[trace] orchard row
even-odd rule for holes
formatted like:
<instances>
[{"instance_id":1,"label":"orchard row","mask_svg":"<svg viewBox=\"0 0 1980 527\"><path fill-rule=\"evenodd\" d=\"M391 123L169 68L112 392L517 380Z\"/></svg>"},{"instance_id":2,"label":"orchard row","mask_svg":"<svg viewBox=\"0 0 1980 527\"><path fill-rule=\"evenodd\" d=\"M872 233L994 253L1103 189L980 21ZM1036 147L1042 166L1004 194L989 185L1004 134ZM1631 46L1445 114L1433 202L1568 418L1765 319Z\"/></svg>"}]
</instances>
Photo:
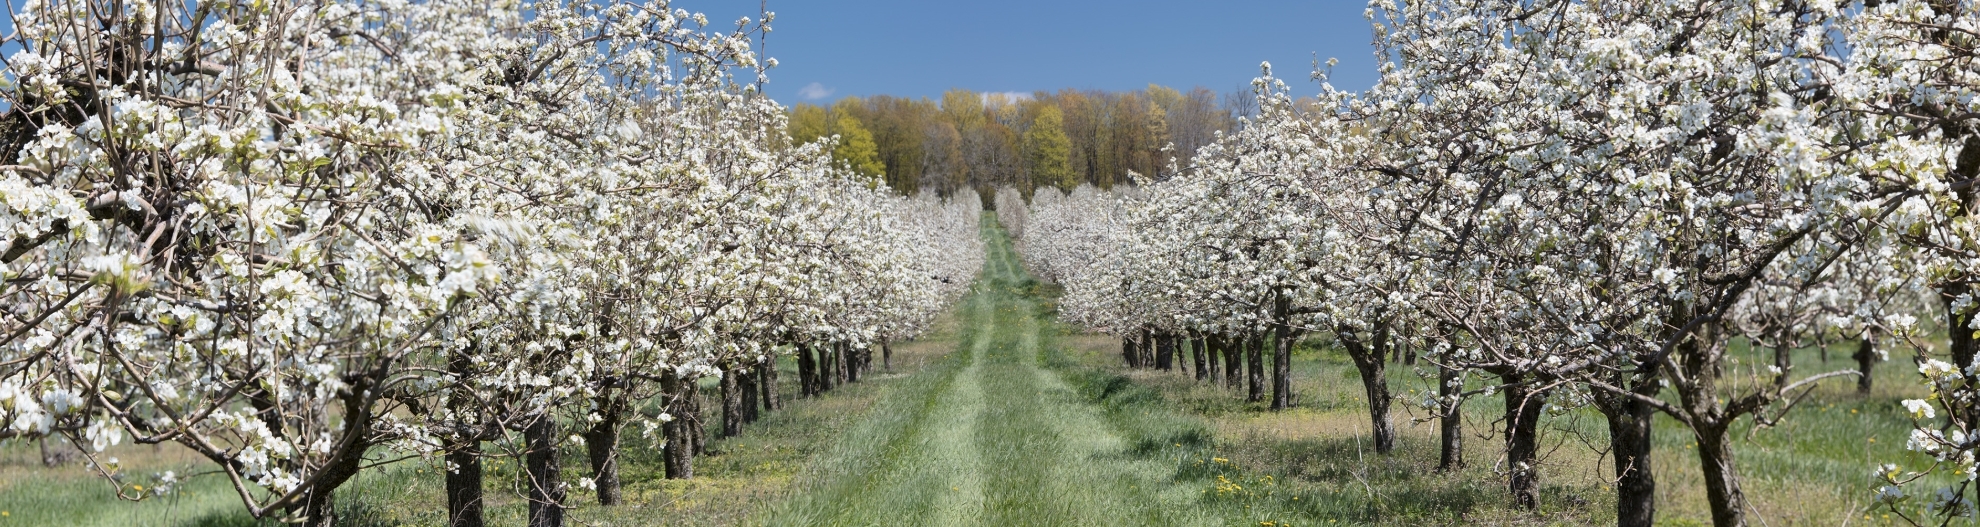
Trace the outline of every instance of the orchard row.
<instances>
[{"instance_id":1,"label":"orchard row","mask_svg":"<svg viewBox=\"0 0 1980 527\"><path fill-rule=\"evenodd\" d=\"M697 387L701 379L720 378L727 433L774 400L776 360L796 356L806 396L860 375L888 342L912 338L968 286L983 260L976 196L904 198L832 161L830 140L798 145L785 135L786 110L759 92L767 67L752 51L771 14L723 30L664 1L178 2L32 0L17 8L0 89L0 274L0 439L66 436L126 500L170 493L182 476L125 472L104 449L121 442L179 444L207 460L254 515L332 524L334 490L366 470L396 462L422 462L445 468L452 525L481 525L481 459L507 455L525 464L531 525L560 525L571 484L618 503L617 459L622 448L665 448L669 476L688 477L703 438ZM560 478L557 449L582 447L592 463L584 477ZM648 444L620 446L625 430L643 432Z\"/></svg>"},{"instance_id":2,"label":"orchard row","mask_svg":"<svg viewBox=\"0 0 1980 527\"><path fill-rule=\"evenodd\" d=\"M1632 0L1620 1L1377 0L1369 4L1381 76L1370 90L1346 93L1324 84L1316 99L1296 102L1269 72L1255 83L1259 112L1227 135L1130 191L1041 189L1028 202L1014 189L997 194L997 208L1036 273L1066 285L1063 313L1077 323L1122 336L1128 363L1163 367L1187 351L1204 371L1250 372L1248 396L1263 401L1261 354L1272 358L1270 406L1290 404L1289 353L1302 336L1322 336L1351 357L1367 390L1377 451L1395 446L1385 369L1398 357L1413 357L1440 388L1416 404L1443 420L1444 467L1458 463L1459 410L1470 399L1498 395L1505 399L1503 466L1512 504L1530 509L1538 504L1537 423L1543 413L1589 408L1607 419L1620 525L1652 525L1658 493L1649 471L1653 418L1661 413L1697 439L1696 463L1716 526L1748 523L1732 425L1744 419L1762 427L1790 418L1793 403L1818 384L1862 377L1891 349L1912 350L1930 397L1903 402L1915 421L1908 447L1931 462L1877 467L1876 506L1925 524L1975 514L1980 403L1975 291L1980 264L1980 5L1967 1ZM1790 360L1792 351L1834 343L1857 351L1857 369L1814 372Z\"/></svg>"}]
</instances>

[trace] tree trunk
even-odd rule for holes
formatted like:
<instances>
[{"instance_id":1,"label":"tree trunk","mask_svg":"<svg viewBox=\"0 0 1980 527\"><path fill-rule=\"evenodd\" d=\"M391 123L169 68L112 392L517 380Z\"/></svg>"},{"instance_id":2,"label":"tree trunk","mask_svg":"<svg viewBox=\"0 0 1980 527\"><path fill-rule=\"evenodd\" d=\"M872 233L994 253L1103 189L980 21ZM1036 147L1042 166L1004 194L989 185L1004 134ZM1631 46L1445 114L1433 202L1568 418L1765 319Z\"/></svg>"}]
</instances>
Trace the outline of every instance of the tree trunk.
<instances>
[{"instance_id":1,"label":"tree trunk","mask_svg":"<svg viewBox=\"0 0 1980 527\"><path fill-rule=\"evenodd\" d=\"M1235 390L1241 386L1242 362L1242 357L1245 345L1241 338L1234 338L1227 335L1220 339L1223 348L1226 367L1225 374L1227 388Z\"/></svg>"},{"instance_id":2,"label":"tree trunk","mask_svg":"<svg viewBox=\"0 0 1980 527\"><path fill-rule=\"evenodd\" d=\"M846 343L841 346L842 364L844 367L844 375L841 382L849 384L858 382L861 371L861 361L860 356L861 350L850 343Z\"/></svg>"},{"instance_id":3,"label":"tree trunk","mask_svg":"<svg viewBox=\"0 0 1980 527\"><path fill-rule=\"evenodd\" d=\"M742 392L745 424L757 422L760 418L760 398L759 377L756 373L759 368L755 365L749 365L738 368L741 375L739 382Z\"/></svg>"},{"instance_id":4,"label":"tree trunk","mask_svg":"<svg viewBox=\"0 0 1980 527\"><path fill-rule=\"evenodd\" d=\"M1155 366L1155 355L1158 344L1152 330L1143 329L1143 337L1140 341L1138 348L1140 355L1137 360L1140 366L1146 368Z\"/></svg>"},{"instance_id":5,"label":"tree trunk","mask_svg":"<svg viewBox=\"0 0 1980 527\"><path fill-rule=\"evenodd\" d=\"M302 526L307 527L333 527L337 521L334 505L333 491L328 490L318 491L313 490L303 499L306 500L295 508L297 515L303 517Z\"/></svg>"},{"instance_id":6,"label":"tree trunk","mask_svg":"<svg viewBox=\"0 0 1980 527\"><path fill-rule=\"evenodd\" d=\"M468 353L460 352L451 354L448 365L449 373L455 378L450 405L455 414L449 449L445 457L450 469L445 475L444 483L448 501L449 527L482 527L486 525L485 518L483 470L480 443L484 436L481 409L464 381L472 375L472 363Z\"/></svg>"},{"instance_id":7,"label":"tree trunk","mask_svg":"<svg viewBox=\"0 0 1980 527\"><path fill-rule=\"evenodd\" d=\"M1368 402L1371 419L1371 433L1377 454L1388 454L1393 450L1395 430L1389 416L1392 401L1386 379L1386 361L1389 342L1387 322L1378 322L1373 330L1371 342L1362 342L1353 329L1343 326L1336 329L1336 336L1346 349L1360 376Z\"/></svg>"},{"instance_id":8,"label":"tree trunk","mask_svg":"<svg viewBox=\"0 0 1980 527\"><path fill-rule=\"evenodd\" d=\"M732 365L723 369L723 374L720 380L720 392L723 417L721 431L721 437L733 437L740 433L744 419L742 406L743 402L739 368Z\"/></svg>"},{"instance_id":9,"label":"tree trunk","mask_svg":"<svg viewBox=\"0 0 1980 527\"><path fill-rule=\"evenodd\" d=\"M1195 335L1197 336L1189 341L1194 369L1194 379L1199 382L1203 381L1208 374L1206 371L1206 356L1205 343L1201 335Z\"/></svg>"},{"instance_id":10,"label":"tree trunk","mask_svg":"<svg viewBox=\"0 0 1980 527\"><path fill-rule=\"evenodd\" d=\"M1461 375L1457 369L1446 367L1439 367L1439 385L1438 389L1440 409L1439 423L1440 433L1440 459L1437 471L1445 473L1451 473L1463 468L1462 392Z\"/></svg>"},{"instance_id":11,"label":"tree trunk","mask_svg":"<svg viewBox=\"0 0 1980 527\"><path fill-rule=\"evenodd\" d=\"M820 343L811 347L812 358L814 366L813 373L813 395L818 396L826 392L830 386L829 360L830 356L830 344Z\"/></svg>"},{"instance_id":12,"label":"tree trunk","mask_svg":"<svg viewBox=\"0 0 1980 527\"><path fill-rule=\"evenodd\" d=\"M526 450L525 457L528 504L528 527L561 527L563 523L563 503L564 491L560 477L559 457L556 446L557 427L554 418L546 413L536 417L534 422L525 429Z\"/></svg>"},{"instance_id":13,"label":"tree trunk","mask_svg":"<svg viewBox=\"0 0 1980 527\"><path fill-rule=\"evenodd\" d=\"M1875 352L1873 338L1866 333L1859 341L1859 346L1853 357L1858 363L1860 375L1858 379L1857 390L1859 394L1867 394L1871 392L1873 385L1873 379L1872 375L1873 367L1878 358Z\"/></svg>"},{"instance_id":14,"label":"tree trunk","mask_svg":"<svg viewBox=\"0 0 1980 527\"><path fill-rule=\"evenodd\" d=\"M597 411L602 420L592 424L583 436L596 487L597 498L601 506L613 506L622 503L617 459L620 427L623 419L625 405L616 397L603 397Z\"/></svg>"},{"instance_id":15,"label":"tree trunk","mask_svg":"<svg viewBox=\"0 0 1980 527\"><path fill-rule=\"evenodd\" d=\"M1526 510L1535 510L1538 504L1537 439L1537 426L1545 401L1546 393L1532 391L1521 374L1512 373L1500 375L1508 387L1503 392L1505 397L1506 447L1507 470L1510 475L1508 485L1515 507Z\"/></svg>"},{"instance_id":16,"label":"tree trunk","mask_svg":"<svg viewBox=\"0 0 1980 527\"><path fill-rule=\"evenodd\" d=\"M765 360L757 365L757 383L761 392L760 396L762 403L762 407L766 412L778 410L781 406L777 384L776 356L775 352L765 355Z\"/></svg>"},{"instance_id":17,"label":"tree trunk","mask_svg":"<svg viewBox=\"0 0 1980 527\"><path fill-rule=\"evenodd\" d=\"M1175 337L1169 334L1161 334L1156 337L1156 360L1155 358L1156 369L1164 371L1169 371L1173 370L1176 346Z\"/></svg>"},{"instance_id":18,"label":"tree trunk","mask_svg":"<svg viewBox=\"0 0 1980 527\"><path fill-rule=\"evenodd\" d=\"M707 454L708 437L704 420L704 410L702 393L696 378L688 378L686 385L689 395L687 401L689 405L688 426L690 442L693 455L700 456Z\"/></svg>"},{"instance_id":19,"label":"tree trunk","mask_svg":"<svg viewBox=\"0 0 1980 527\"><path fill-rule=\"evenodd\" d=\"M1293 394L1290 377L1290 352L1294 343L1298 338L1288 326L1282 325L1275 331L1274 348L1272 385L1273 391L1271 409L1276 410L1282 410L1290 407Z\"/></svg>"},{"instance_id":20,"label":"tree trunk","mask_svg":"<svg viewBox=\"0 0 1980 527\"><path fill-rule=\"evenodd\" d=\"M821 375L819 384L821 393L828 391L840 382L837 376L837 356L835 343L828 343L818 347L820 370Z\"/></svg>"},{"instance_id":21,"label":"tree trunk","mask_svg":"<svg viewBox=\"0 0 1980 527\"><path fill-rule=\"evenodd\" d=\"M479 440L466 440L455 446L445 457L452 470L445 475L445 484L448 503L449 527L482 527L486 525L484 517L483 472Z\"/></svg>"},{"instance_id":22,"label":"tree trunk","mask_svg":"<svg viewBox=\"0 0 1980 527\"><path fill-rule=\"evenodd\" d=\"M1694 430L1713 521L1715 527L1743 527L1746 504L1739 482L1730 442L1730 435L1724 423L1700 423Z\"/></svg>"},{"instance_id":23,"label":"tree trunk","mask_svg":"<svg viewBox=\"0 0 1980 527\"><path fill-rule=\"evenodd\" d=\"M1222 361L1220 350L1219 338L1214 334L1205 334L1202 339L1202 346L1206 361L1203 370L1204 374L1202 378L1215 385L1221 381L1220 365Z\"/></svg>"},{"instance_id":24,"label":"tree trunk","mask_svg":"<svg viewBox=\"0 0 1980 527\"><path fill-rule=\"evenodd\" d=\"M663 451L664 470L666 479L692 479L692 440L690 436L687 397L685 383L679 376L671 371L665 371L661 378L663 397L668 400L667 411L671 419L662 424L666 442Z\"/></svg>"},{"instance_id":25,"label":"tree trunk","mask_svg":"<svg viewBox=\"0 0 1980 527\"><path fill-rule=\"evenodd\" d=\"M1135 344L1132 338L1127 336L1122 336L1122 355L1124 363L1128 368L1134 368L1137 355L1135 348Z\"/></svg>"},{"instance_id":26,"label":"tree trunk","mask_svg":"<svg viewBox=\"0 0 1980 527\"><path fill-rule=\"evenodd\" d=\"M305 527L327 527L334 526L337 520L335 508L334 491L344 483L356 476L362 466L366 449L362 443L353 449L319 469L319 478L294 511L303 517ZM351 415L357 415L363 411L359 410ZM353 405L346 404L347 410Z\"/></svg>"},{"instance_id":27,"label":"tree trunk","mask_svg":"<svg viewBox=\"0 0 1980 527\"><path fill-rule=\"evenodd\" d=\"M1191 341L1186 334L1176 334L1176 344L1177 348L1175 361L1177 369L1182 373L1189 375L1191 371L1192 352Z\"/></svg>"},{"instance_id":28,"label":"tree trunk","mask_svg":"<svg viewBox=\"0 0 1980 527\"><path fill-rule=\"evenodd\" d=\"M1653 450L1652 439L1652 428L1654 409L1640 401L1626 396L1609 395L1610 402L1596 405L1604 414L1608 423L1611 441L1611 457L1617 480L1618 527L1650 527L1654 524L1655 510L1655 484L1651 463Z\"/></svg>"},{"instance_id":29,"label":"tree trunk","mask_svg":"<svg viewBox=\"0 0 1980 527\"><path fill-rule=\"evenodd\" d=\"M849 379L846 366L846 357L847 347L845 343L839 342L831 345L831 355L830 359L831 379L829 387L840 387L846 384Z\"/></svg>"},{"instance_id":30,"label":"tree trunk","mask_svg":"<svg viewBox=\"0 0 1980 527\"><path fill-rule=\"evenodd\" d=\"M815 385L816 369L814 356L811 350L812 346L808 344L799 344L794 349L798 364L800 387L800 397L813 397L817 392Z\"/></svg>"},{"instance_id":31,"label":"tree trunk","mask_svg":"<svg viewBox=\"0 0 1980 527\"><path fill-rule=\"evenodd\" d=\"M891 349L890 342L886 340L882 340L881 343L883 369L888 372L892 373L891 362Z\"/></svg>"},{"instance_id":32,"label":"tree trunk","mask_svg":"<svg viewBox=\"0 0 1980 527\"><path fill-rule=\"evenodd\" d=\"M317 470L316 479L301 502L290 511L302 517L304 527L329 527L335 525L337 519L335 507L334 491L359 473L362 467L369 444L363 438L364 429L352 427L341 431L339 439L350 446ZM340 396L345 416L352 423L372 422L373 417L364 394L375 388L369 379L357 383Z\"/></svg>"},{"instance_id":33,"label":"tree trunk","mask_svg":"<svg viewBox=\"0 0 1980 527\"><path fill-rule=\"evenodd\" d=\"M859 381L859 377L864 367L863 350L855 347L848 343L842 346L843 359L846 366L845 373L844 382L851 383L855 383Z\"/></svg>"},{"instance_id":34,"label":"tree trunk","mask_svg":"<svg viewBox=\"0 0 1980 527\"><path fill-rule=\"evenodd\" d=\"M1264 402L1264 375L1263 350L1265 338L1265 334L1252 334L1246 338L1247 368L1247 402Z\"/></svg>"},{"instance_id":35,"label":"tree trunk","mask_svg":"<svg viewBox=\"0 0 1980 527\"><path fill-rule=\"evenodd\" d=\"M1976 352L1975 332L1971 329L1974 313L1962 313L1953 306L1958 296L1968 292L1968 288L1962 284L1954 284L1941 287L1941 296L1947 312L1947 329L1951 362L1960 368L1966 386L1971 387L1980 384L1980 376L1976 376L1968 367L1974 364ZM1961 412L1960 421L1969 423L1980 422L1980 404L1969 403L1956 410L1950 408L1947 410ZM1956 395L1947 399L1956 399Z\"/></svg>"}]
</instances>

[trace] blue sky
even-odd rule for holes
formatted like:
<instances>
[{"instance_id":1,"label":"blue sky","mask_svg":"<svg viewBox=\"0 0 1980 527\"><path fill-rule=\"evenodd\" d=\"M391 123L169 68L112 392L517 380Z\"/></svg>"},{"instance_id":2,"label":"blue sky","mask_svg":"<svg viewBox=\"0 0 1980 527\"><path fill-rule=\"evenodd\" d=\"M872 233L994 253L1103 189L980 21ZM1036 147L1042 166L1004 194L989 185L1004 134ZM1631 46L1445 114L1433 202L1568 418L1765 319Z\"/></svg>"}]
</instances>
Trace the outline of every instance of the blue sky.
<instances>
[{"instance_id":1,"label":"blue sky","mask_svg":"<svg viewBox=\"0 0 1980 527\"><path fill-rule=\"evenodd\" d=\"M1027 92L1065 88L1135 91L1153 82L1181 89L1201 85L1223 93L1242 87L1257 75L1259 62L1271 61L1275 72L1301 94L1319 91L1308 79L1316 52L1320 60L1339 58L1332 81L1336 88L1358 90L1370 86L1376 78L1369 25L1362 17L1366 2L1335 0L1242 0L1223 2L1185 2L1169 0L1008 0L992 3L919 0L770 0L769 9L778 15L768 42L768 54L780 61L766 90L782 103L823 102L850 95L888 95L935 98L950 87L985 92ZM712 27L726 27L739 17L757 13L759 0L676 0L673 7L708 13Z\"/></svg>"}]
</instances>

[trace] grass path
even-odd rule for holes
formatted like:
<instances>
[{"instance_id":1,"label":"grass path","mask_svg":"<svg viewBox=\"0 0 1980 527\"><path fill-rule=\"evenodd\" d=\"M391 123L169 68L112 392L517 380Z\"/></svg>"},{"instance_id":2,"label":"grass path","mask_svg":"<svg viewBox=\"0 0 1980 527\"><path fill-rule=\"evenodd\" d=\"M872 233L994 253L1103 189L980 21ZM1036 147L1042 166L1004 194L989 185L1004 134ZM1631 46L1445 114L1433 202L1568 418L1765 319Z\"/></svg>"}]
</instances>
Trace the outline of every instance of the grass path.
<instances>
[{"instance_id":1,"label":"grass path","mask_svg":"<svg viewBox=\"0 0 1980 527\"><path fill-rule=\"evenodd\" d=\"M983 228L989 254L983 274L962 304L963 333L958 349L940 363L902 382L801 476L799 494L771 508L761 523L775 525L949 525L1208 524L1182 506L1196 492L1167 482L1176 465L1127 454L1128 444L1109 424L1102 411L1041 362L1041 352L1052 346L1059 329L994 219Z\"/></svg>"}]
</instances>

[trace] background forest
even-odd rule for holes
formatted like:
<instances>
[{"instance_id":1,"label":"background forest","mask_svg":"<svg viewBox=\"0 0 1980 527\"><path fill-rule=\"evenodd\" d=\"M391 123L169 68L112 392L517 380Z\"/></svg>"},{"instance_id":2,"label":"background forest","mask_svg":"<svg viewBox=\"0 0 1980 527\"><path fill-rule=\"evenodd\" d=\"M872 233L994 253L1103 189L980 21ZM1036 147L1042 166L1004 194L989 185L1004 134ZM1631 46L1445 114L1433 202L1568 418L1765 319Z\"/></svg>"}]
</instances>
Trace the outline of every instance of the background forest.
<instances>
[{"instance_id":1,"label":"background forest","mask_svg":"<svg viewBox=\"0 0 1980 527\"><path fill-rule=\"evenodd\" d=\"M1203 86L1184 91L1152 84L1146 90L1129 92L1067 89L1022 96L955 89L943 94L940 101L887 96L847 97L826 106L799 103L791 109L789 136L801 143L836 134L841 138L832 155L862 175L881 178L892 188L909 196L925 188L946 196L970 187L986 198L1002 187L1018 188L1027 195L1038 186L1054 186L1067 191L1084 182L1104 189L1128 181L1130 173L1156 178L1166 173L1170 158L1187 159L1255 110L1255 99L1248 89L1221 95Z\"/></svg>"}]
</instances>

